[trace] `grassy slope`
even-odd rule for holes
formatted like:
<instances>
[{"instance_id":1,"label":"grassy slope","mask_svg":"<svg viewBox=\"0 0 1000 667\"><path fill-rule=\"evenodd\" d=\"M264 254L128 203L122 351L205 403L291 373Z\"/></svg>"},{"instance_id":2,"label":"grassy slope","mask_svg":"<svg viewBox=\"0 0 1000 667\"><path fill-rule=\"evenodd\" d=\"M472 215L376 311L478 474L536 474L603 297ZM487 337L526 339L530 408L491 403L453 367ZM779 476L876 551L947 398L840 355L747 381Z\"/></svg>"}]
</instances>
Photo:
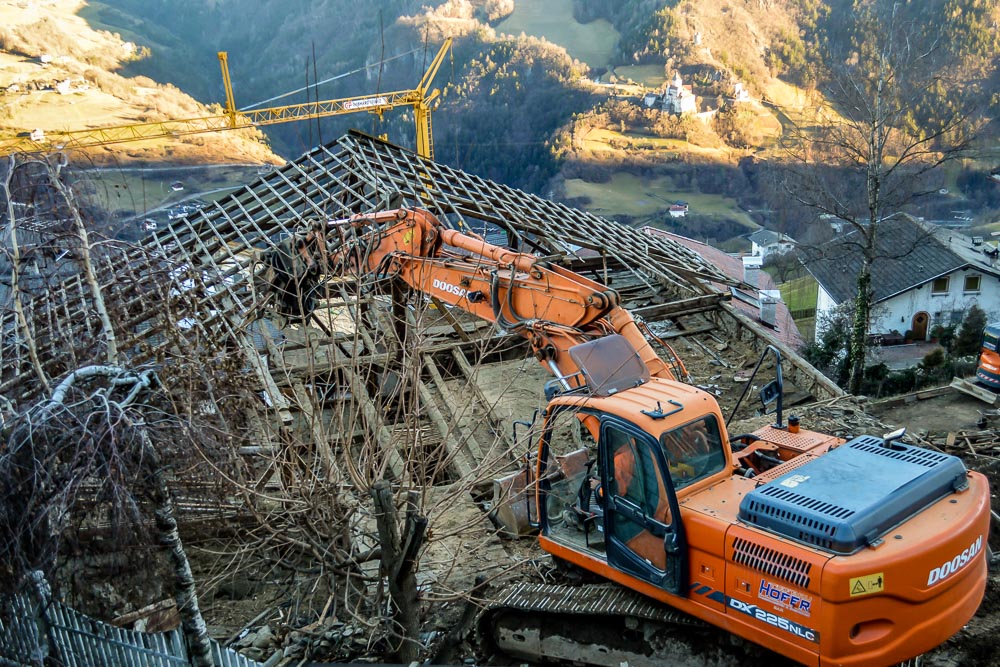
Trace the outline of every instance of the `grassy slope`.
<instances>
[{"instance_id":1,"label":"grassy slope","mask_svg":"<svg viewBox=\"0 0 1000 667\"><path fill-rule=\"evenodd\" d=\"M782 299L788 306L790 310L802 310L813 309L816 307L818 292L818 285L814 278L808 275L802 277L790 280L780 285L780 290L782 295Z\"/></svg>"},{"instance_id":2,"label":"grassy slope","mask_svg":"<svg viewBox=\"0 0 1000 667\"><path fill-rule=\"evenodd\" d=\"M611 58L618 38L618 32L605 20L599 20L586 24L577 23L572 17L572 0L517 0L514 12L497 26L498 32L516 36L523 32L532 36L541 37L565 47L569 55L584 62L591 67L598 68L606 66Z\"/></svg>"},{"instance_id":3,"label":"grassy slope","mask_svg":"<svg viewBox=\"0 0 1000 667\"><path fill-rule=\"evenodd\" d=\"M619 79L630 80L651 88L658 88L663 86L666 82L667 78L664 66L659 64L652 64L648 65L639 65L617 66L614 69L614 73Z\"/></svg>"},{"instance_id":4,"label":"grassy slope","mask_svg":"<svg viewBox=\"0 0 1000 667\"><path fill-rule=\"evenodd\" d=\"M621 214L635 217L646 216L667 217L668 202L679 200L688 202L691 212L706 215L725 216L741 221L746 227L748 233L759 228L739 206L736 201L728 197L684 191L675 189L669 177L645 179L623 172L616 172L607 183L593 183L577 179L568 179L565 183L566 195L571 198L584 197L590 202L582 207L598 214Z\"/></svg>"},{"instance_id":5,"label":"grassy slope","mask_svg":"<svg viewBox=\"0 0 1000 667\"><path fill-rule=\"evenodd\" d=\"M106 165L99 170L89 170L75 175L79 180L87 182L85 188L106 210L121 217L135 217L134 224L139 226L143 218L149 217L160 222L166 222L167 210L172 205L196 198L210 203L221 198L256 178L259 166L227 164L182 165L167 169L160 167L145 169L134 167L131 162L118 165ZM175 191L170 186L178 181L184 186L183 190Z\"/></svg>"},{"instance_id":6,"label":"grassy slope","mask_svg":"<svg viewBox=\"0 0 1000 667\"><path fill-rule=\"evenodd\" d=\"M0 51L0 103L0 134L6 137L38 128L50 131L65 131L175 119L193 118L217 114L219 109L210 110L175 88L159 85L148 79L128 79L114 73L129 56L124 40L118 35L91 27L80 14L86 5L80 0L54 0L48 4L26 3L25 7L9 4L0 4L0 27L7 44L13 45L19 53ZM261 135L254 131L235 132L151 140L89 150L84 158L102 163L128 161L134 159L180 162L279 162L278 158L258 140ZM53 89L55 82L73 80L73 92L62 95ZM38 58L44 54L51 56L52 62L44 65ZM21 90L13 93L6 89L16 83Z\"/></svg>"},{"instance_id":7,"label":"grassy slope","mask_svg":"<svg viewBox=\"0 0 1000 667\"><path fill-rule=\"evenodd\" d=\"M809 275L787 281L779 286L781 297L793 314L799 311L812 310L816 308L818 293L818 285L815 279ZM796 325L805 340L812 340L815 330L815 315L808 317L800 317L795 319Z\"/></svg>"}]
</instances>

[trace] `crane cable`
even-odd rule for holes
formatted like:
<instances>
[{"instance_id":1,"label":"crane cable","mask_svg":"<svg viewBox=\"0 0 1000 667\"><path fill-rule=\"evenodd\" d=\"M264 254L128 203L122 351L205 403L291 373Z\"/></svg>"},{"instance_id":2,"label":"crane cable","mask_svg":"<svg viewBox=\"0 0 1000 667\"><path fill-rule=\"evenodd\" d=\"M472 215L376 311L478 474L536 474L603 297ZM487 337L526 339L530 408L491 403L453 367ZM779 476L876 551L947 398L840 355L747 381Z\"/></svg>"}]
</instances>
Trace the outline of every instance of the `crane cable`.
<instances>
[{"instance_id":1,"label":"crane cable","mask_svg":"<svg viewBox=\"0 0 1000 667\"><path fill-rule=\"evenodd\" d=\"M411 55L421 50L419 47L411 50L391 57L386 59L381 59L378 63L374 63L360 67L355 69L323 80L315 82L310 86L303 87L263 100L244 106L238 110L242 112L252 110L265 104L308 90L310 87L315 88L321 85L367 70L396 59Z\"/></svg>"}]
</instances>

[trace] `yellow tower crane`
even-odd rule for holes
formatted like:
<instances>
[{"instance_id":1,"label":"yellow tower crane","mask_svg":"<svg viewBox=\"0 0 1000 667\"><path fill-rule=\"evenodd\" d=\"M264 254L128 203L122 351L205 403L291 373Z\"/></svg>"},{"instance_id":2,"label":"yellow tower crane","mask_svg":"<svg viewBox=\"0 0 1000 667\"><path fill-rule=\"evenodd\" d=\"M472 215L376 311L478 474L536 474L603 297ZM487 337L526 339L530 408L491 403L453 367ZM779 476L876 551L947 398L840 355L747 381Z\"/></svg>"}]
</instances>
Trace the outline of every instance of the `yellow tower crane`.
<instances>
[{"instance_id":1,"label":"yellow tower crane","mask_svg":"<svg viewBox=\"0 0 1000 667\"><path fill-rule=\"evenodd\" d=\"M0 138L0 156L22 151L27 153L77 149L143 140L254 127L361 112L373 113L380 118L385 112L403 106L413 107L416 130L416 152L423 157L433 158L431 113L440 94L440 89L429 89L452 43L450 36L444 42L415 89L282 106L250 111L236 110L226 51L218 53L226 97L225 114L197 118L125 125L74 131L33 131L30 135Z\"/></svg>"}]
</instances>

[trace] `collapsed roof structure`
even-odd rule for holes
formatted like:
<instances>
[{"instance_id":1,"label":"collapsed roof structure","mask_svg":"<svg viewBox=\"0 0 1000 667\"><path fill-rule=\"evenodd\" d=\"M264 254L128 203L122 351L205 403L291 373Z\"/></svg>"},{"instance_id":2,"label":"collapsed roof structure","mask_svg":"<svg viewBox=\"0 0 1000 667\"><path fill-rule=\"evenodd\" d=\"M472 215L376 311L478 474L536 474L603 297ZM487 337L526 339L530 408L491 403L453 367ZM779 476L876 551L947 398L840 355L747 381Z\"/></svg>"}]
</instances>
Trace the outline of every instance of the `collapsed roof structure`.
<instances>
[{"instance_id":1,"label":"collapsed roof structure","mask_svg":"<svg viewBox=\"0 0 1000 667\"><path fill-rule=\"evenodd\" d=\"M656 325L663 338L679 340L718 369L736 369L756 359L726 360L719 353L736 340L758 351L771 344L781 348L785 377L801 394L820 399L841 394L839 389L791 350L776 342L770 330L727 303L728 295L711 286L735 282L690 249L672 241L448 167L354 131L268 173L225 198L176 220L138 246L117 246L90 258L100 287L100 304L95 301L95 287L82 277L53 272L54 285L0 315L5 347L0 366L0 392L14 408L39 396L53 379L85 363L100 363L109 343L94 310L104 311L115 329L115 345L135 367L176 363L188 350L211 344L217 357L228 357L261 394L261 417L250 418L250 432L272 413L284 425L310 429L320 453L327 457L334 427L328 422L318 431L312 407L350 400L360 415L351 428L376 434L391 473L400 474L393 419L377 395L392 379L387 370L388 347L378 339L393 327L378 315L379 296L359 293L344 282L326 282L314 315L305 323L274 316L274 296L262 288L263 256L304 227L390 206L424 207L454 228L472 231L520 251L538 254L614 287L628 310ZM496 406L476 384L474 368L494 351L518 344L503 331L463 321L441 306L424 323L414 388L428 420L421 437L446 446L449 478L461 477L481 464L488 445L457 425L456 405L476 397L487 420L498 432L504 419L491 412ZM444 378L452 372L466 376L470 393L456 397ZM275 446L270 436L250 433L247 439L258 446ZM361 360L378 370L360 375L350 370ZM693 374L700 385L716 380L705 372Z\"/></svg>"}]
</instances>

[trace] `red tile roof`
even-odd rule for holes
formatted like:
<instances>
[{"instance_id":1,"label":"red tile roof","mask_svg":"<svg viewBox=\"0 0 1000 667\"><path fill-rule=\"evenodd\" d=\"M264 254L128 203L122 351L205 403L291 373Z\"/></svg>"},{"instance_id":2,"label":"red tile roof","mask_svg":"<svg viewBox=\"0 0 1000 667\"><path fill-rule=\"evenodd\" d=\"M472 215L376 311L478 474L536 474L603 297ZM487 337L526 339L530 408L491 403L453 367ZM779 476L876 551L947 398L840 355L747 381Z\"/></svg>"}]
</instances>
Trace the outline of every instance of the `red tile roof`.
<instances>
[{"instance_id":1,"label":"red tile roof","mask_svg":"<svg viewBox=\"0 0 1000 667\"><path fill-rule=\"evenodd\" d=\"M719 269L729 277L738 280L744 280L744 266L741 258L733 256L717 248L689 238L647 226L640 230L646 233L675 241L696 253ZM753 320L772 330L777 340L794 349L801 349L805 342L795 324L785 303L779 300L776 306L776 327L771 327L761 322L759 308L734 296L731 303L739 310ZM758 273L758 290L778 290L770 275L760 269ZM711 283L714 288L721 292L732 292L728 286L720 283Z\"/></svg>"}]
</instances>

